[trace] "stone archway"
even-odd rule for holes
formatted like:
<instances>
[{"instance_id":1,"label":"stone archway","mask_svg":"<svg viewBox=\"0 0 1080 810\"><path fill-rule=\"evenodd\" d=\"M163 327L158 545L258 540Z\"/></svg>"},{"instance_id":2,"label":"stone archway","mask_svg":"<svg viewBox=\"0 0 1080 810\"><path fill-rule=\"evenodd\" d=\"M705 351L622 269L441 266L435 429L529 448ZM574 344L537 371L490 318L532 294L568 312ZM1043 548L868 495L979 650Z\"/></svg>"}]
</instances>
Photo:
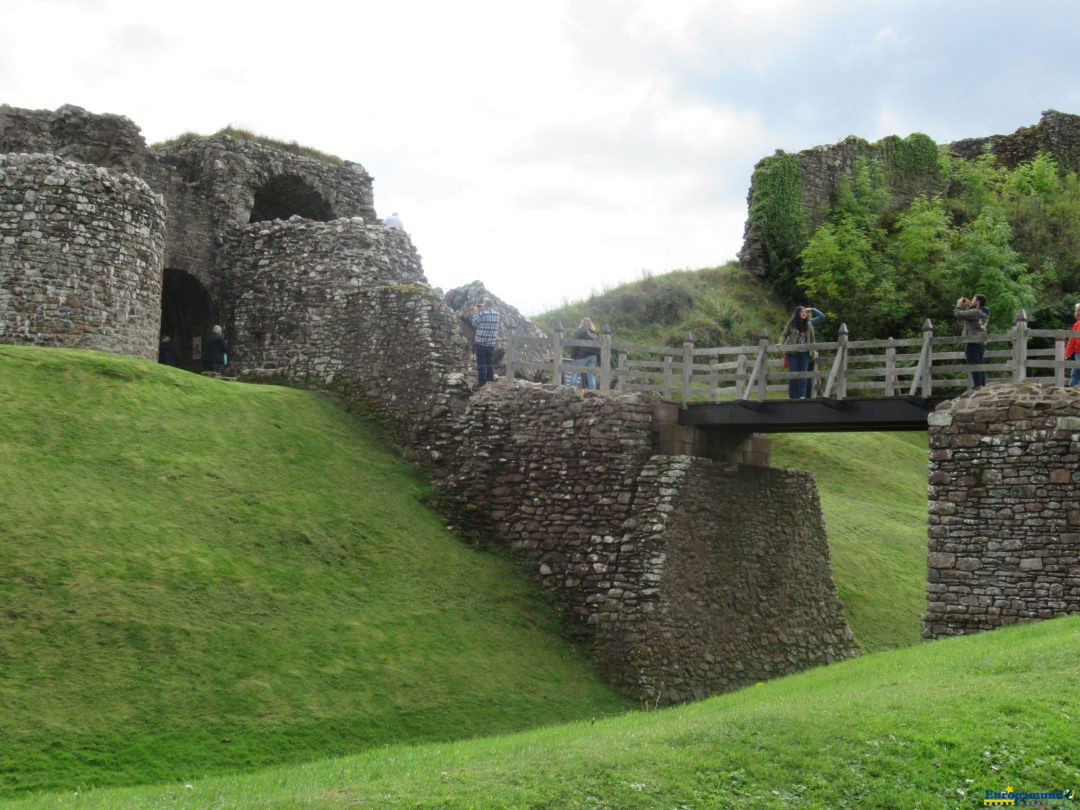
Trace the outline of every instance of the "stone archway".
<instances>
[{"instance_id":1,"label":"stone archway","mask_svg":"<svg viewBox=\"0 0 1080 810\"><path fill-rule=\"evenodd\" d=\"M167 268L164 273L161 306L161 336L168 335L179 352L181 368L200 373L203 369L200 354L201 338L209 332L213 324L213 310L211 298L205 287L192 275L182 270Z\"/></svg>"},{"instance_id":2,"label":"stone archway","mask_svg":"<svg viewBox=\"0 0 1080 810\"><path fill-rule=\"evenodd\" d=\"M335 218L331 207L319 192L298 176L292 175L278 175L256 190L249 222L257 222L276 219L286 220L295 215L317 221L329 221Z\"/></svg>"}]
</instances>

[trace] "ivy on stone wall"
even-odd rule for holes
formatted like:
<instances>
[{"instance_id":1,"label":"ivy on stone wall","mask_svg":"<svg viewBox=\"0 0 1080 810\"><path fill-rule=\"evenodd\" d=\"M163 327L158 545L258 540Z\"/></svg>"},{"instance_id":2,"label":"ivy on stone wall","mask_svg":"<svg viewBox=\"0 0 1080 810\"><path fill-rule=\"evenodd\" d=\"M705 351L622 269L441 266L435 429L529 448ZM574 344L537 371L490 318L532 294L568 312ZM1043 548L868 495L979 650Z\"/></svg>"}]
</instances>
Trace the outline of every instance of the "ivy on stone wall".
<instances>
[{"instance_id":1,"label":"ivy on stone wall","mask_svg":"<svg viewBox=\"0 0 1080 810\"><path fill-rule=\"evenodd\" d=\"M752 190L748 214L748 224L750 231L759 233L764 253L766 266L763 275L782 295L794 295L800 263L799 255L807 243L807 223L803 203L803 191L799 169L791 156L778 149L775 155L762 159L755 168L751 185Z\"/></svg>"},{"instance_id":2,"label":"ivy on stone wall","mask_svg":"<svg viewBox=\"0 0 1080 810\"><path fill-rule=\"evenodd\" d=\"M913 133L905 138L891 136L883 140L882 144L890 160L893 170L901 176L916 177L928 174L940 175L942 169L940 157L941 151L935 141L925 134Z\"/></svg>"}]
</instances>

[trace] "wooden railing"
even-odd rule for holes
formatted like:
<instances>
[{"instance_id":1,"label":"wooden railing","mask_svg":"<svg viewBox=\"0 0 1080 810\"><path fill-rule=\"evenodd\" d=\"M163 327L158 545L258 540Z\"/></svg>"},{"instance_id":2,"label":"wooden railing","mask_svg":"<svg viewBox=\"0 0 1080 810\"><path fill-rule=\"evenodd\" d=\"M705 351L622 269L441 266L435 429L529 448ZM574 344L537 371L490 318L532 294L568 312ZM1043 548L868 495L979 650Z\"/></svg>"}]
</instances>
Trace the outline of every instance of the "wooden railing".
<instances>
[{"instance_id":1,"label":"wooden railing","mask_svg":"<svg viewBox=\"0 0 1080 810\"><path fill-rule=\"evenodd\" d=\"M985 371L989 381L1004 379L1015 382L1034 377L1062 388L1076 362L1064 360L1064 348L1069 336L1077 336L1066 329L1052 330L1028 329L1026 312L1020 311L1007 334L989 334L984 364L974 366L965 365L962 336L935 336L929 319L924 324L922 338L851 341L846 325L841 324L837 341L799 345L771 344L767 330L762 330L756 346L698 348L687 333L682 349L615 342L609 327L605 327L599 338L600 360L598 367L573 366L566 355L573 346L596 347L597 341L565 339L560 325L551 338L507 336L505 357L506 377L513 378L519 371L528 377L566 384L570 374L595 374L598 390L658 391L664 399L683 402L719 402L735 400L763 400L772 395L786 395L790 379L811 379L813 396L841 399L857 396L950 396L967 389L970 371ZM809 372L789 372L783 366L784 352L811 349L817 357ZM526 351L550 355L549 362L525 362Z\"/></svg>"}]
</instances>

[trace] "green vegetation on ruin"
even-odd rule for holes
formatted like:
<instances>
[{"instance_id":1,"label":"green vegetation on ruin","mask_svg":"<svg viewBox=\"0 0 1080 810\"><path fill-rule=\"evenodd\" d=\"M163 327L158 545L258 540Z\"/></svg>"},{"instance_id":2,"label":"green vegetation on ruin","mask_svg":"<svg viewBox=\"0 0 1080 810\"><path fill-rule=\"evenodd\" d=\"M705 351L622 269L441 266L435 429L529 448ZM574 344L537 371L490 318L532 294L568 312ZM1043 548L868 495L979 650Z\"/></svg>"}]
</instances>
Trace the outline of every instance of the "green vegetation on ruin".
<instances>
[{"instance_id":1,"label":"green vegetation on ruin","mask_svg":"<svg viewBox=\"0 0 1080 810\"><path fill-rule=\"evenodd\" d=\"M217 137L224 137L247 141L278 149L294 154L319 160L337 165L344 165L345 161L340 157L326 153L312 147L302 145L295 141L284 141L239 128L230 125L209 136L189 131L166 141L151 145L155 149L166 148Z\"/></svg>"}]
</instances>

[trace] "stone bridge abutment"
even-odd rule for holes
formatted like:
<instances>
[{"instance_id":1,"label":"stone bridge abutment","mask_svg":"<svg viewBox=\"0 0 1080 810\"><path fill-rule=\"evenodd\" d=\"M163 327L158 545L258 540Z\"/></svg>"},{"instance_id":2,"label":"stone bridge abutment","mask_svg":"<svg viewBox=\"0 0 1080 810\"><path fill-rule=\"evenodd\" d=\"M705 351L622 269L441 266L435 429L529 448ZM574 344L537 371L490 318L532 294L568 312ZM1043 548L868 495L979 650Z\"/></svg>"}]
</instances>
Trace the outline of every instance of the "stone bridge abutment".
<instances>
[{"instance_id":1,"label":"stone bridge abutment","mask_svg":"<svg viewBox=\"0 0 1080 810\"><path fill-rule=\"evenodd\" d=\"M656 452L663 405L647 394L602 393L517 381L485 387L472 396L465 410L447 422L438 471L442 509L466 537L511 549L529 575L548 592L574 635L594 646L598 667L623 690L651 703L671 705L854 655L854 646L834 587L815 478L808 473Z\"/></svg>"}]
</instances>

